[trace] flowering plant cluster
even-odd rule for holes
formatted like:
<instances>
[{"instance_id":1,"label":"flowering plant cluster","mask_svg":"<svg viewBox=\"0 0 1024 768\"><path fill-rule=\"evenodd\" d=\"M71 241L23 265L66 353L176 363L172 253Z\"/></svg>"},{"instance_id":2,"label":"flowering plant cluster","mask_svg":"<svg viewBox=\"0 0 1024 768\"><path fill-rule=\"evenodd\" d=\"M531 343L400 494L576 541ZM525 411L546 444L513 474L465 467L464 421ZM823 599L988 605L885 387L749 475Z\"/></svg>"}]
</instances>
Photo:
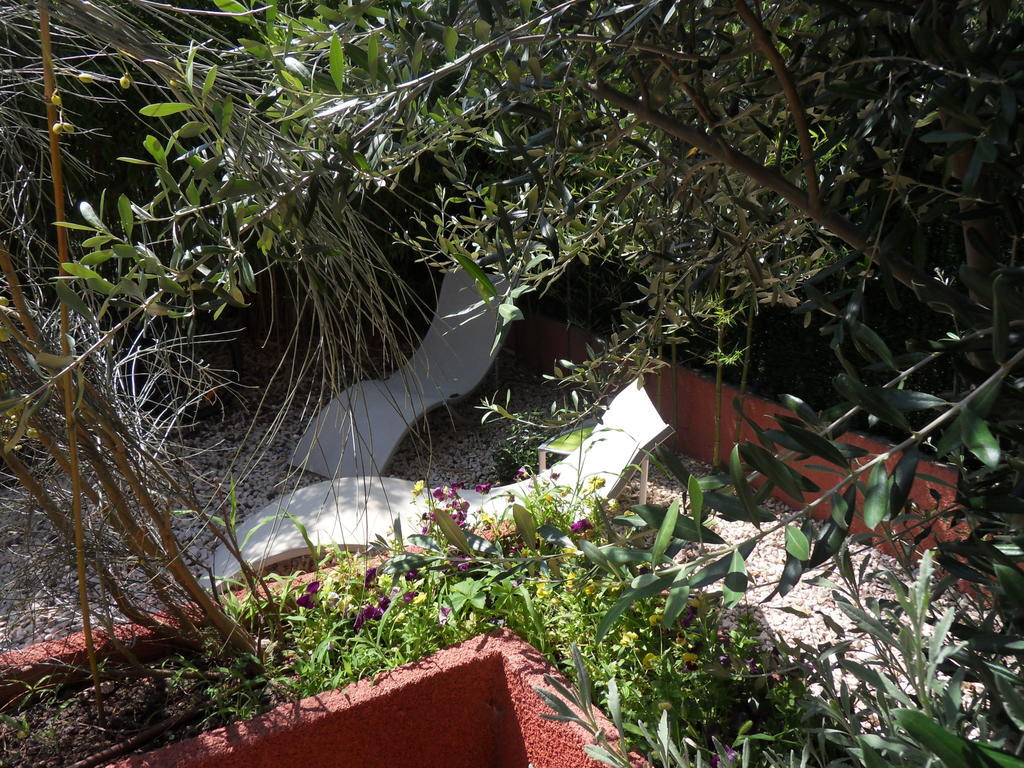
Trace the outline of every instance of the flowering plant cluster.
<instances>
[{"instance_id":1,"label":"flowering plant cluster","mask_svg":"<svg viewBox=\"0 0 1024 768\"><path fill-rule=\"evenodd\" d=\"M292 635L287 642L296 683L304 695L380 672L499 626L508 628L555 660L569 660L573 644L579 646L599 700L612 679L616 681L623 708L635 719L651 723L665 716L674 739L700 748L706 764L734 768L739 746L752 733L771 733L775 741L796 741L801 711L797 703L804 690L802 677L781 667L778 655L763 646L758 623L749 615L724 611L721 596L694 593L678 617L666 627L664 594L631 601L605 639L596 641L596 624L620 602L629 583L596 566L584 551L600 546L605 517L598 510L615 511L615 504L597 498L599 480L587 488L591 496L569 502L560 487L535 477L503 520L483 517L475 530L470 526L464 484L454 483L429 489L420 482L414 492L428 503L414 552L395 551L381 565L340 553L337 568L304 585L293 601ZM463 540L451 533L451 525L436 513L443 510L459 528ZM638 562L630 572L640 574L647 566ZM480 485L475 491L484 495L493 489Z\"/></svg>"}]
</instances>

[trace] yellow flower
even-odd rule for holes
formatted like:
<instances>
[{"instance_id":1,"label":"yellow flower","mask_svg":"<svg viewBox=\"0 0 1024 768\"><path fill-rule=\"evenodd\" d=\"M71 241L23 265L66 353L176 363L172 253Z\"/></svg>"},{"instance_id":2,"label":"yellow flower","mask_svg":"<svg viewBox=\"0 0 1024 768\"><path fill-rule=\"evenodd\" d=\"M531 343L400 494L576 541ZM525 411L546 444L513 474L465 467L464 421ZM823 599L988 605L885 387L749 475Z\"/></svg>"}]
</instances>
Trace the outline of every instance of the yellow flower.
<instances>
[{"instance_id":1,"label":"yellow flower","mask_svg":"<svg viewBox=\"0 0 1024 768\"><path fill-rule=\"evenodd\" d=\"M642 666L646 669L652 669L660 658L657 654L653 653L647 653L642 660Z\"/></svg>"},{"instance_id":2,"label":"yellow flower","mask_svg":"<svg viewBox=\"0 0 1024 768\"><path fill-rule=\"evenodd\" d=\"M682 654L681 659L686 664L696 664L698 658L697 654L690 652Z\"/></svg>"},{"instance_id":3,"label":"yellow flower","mask_svg":"<svg viewBox=\"0 0 1024 768\"><path fill-rule=\"evenodd\" d=\"M658 613L654 613L649 618L649 622L652 627L658 627L662 622L662 614Z\"/></svg>"},{"instance_id":4,"label":"yellow flower","mask_svg":"<svg viewBox=\"0 0 1024 768\"><path fill-rule=\"evenodd\" d=\"M562 552L567 555L576 555L580 553L580 550L575 547L569 546L571 547L563 547Z\"/></svg>"},{"instance_id":5,"label":"yellow flower","mask_svg":"<svg viewBox=\"0 0 1024 768\"><path fill-rule=\"evenodd\" d=\"M123 89L128 89L132 83L131 79L127 73L124 73L119 80L120 87Z\"/></svg>"},{"instance_id":6,"label":"yellow flower","mask_svg":"<svg viewBox=\"0 0 1024 768\"><path fill-rule=\"evenodd\" d=\"M404 621L406 617L406 613L397 613L393 619L394 623L400 623Z\"/></svg>"},{"instance_id":7,"label":"yellow flower","mask_svg":"<svg viewBox=\"0 0 1024 768\"><path fill-rule=\"evenodd\" d=\"M412 490L412 494L415 498L421 495L425 488L425 481L419 479L414 485Z\"/></svg>"},{"instance_id":8,"label":"yellow flower","mask_svg":"<svg viewBox=\"0 0 1024 768\"><path fill-rule=\"evenodd\" d=\"M628 631L622 632L622 634L618 642L619 645L625 647L630 647L634 645L639 638L636 632Z\"/></svg>"},{"instance_id":9,"label":"yellow flower","mask_svg":"<svg viewBox=\"0 0 1024 768\"><path fill-rule=\"evenodd\" d=\"M544 582L540 582L537 586L536 593L538 597L542 598L546 598L551 596L552 592Z\"/></svg>"},{"instance_id":10,"label":"yellow flower","mask_svg":"<svg viewBox=\"0 0 1024 768\"><path fill-rule=\"evenodd\" d=\"M595 594L598 590L598 585L593 582L589 582L584 588L584 593L587 595L591 595Z\"/></svg>"},{"instance_id":11,"label":"yellow flower","mask_svg":"<svg viewBox=\"0 0 1024 768\"><path fill-rule=\"evenodd\" d=\"M426 593L418 593L411 601L413 605L419 605L425 602L427 598Z\"/></svg>"}]
</instances>

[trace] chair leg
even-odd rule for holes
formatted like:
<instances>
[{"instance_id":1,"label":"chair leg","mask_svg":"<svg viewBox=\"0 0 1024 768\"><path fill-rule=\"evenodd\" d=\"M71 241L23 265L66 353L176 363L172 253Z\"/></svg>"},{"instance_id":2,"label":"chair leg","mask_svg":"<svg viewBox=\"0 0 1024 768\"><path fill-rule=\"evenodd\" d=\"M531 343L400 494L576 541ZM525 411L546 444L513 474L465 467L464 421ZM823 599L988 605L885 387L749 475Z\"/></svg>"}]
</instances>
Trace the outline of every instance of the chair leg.
<instances>
[{"instance_id":1,"label":"chair leg","mask_svg":"<svg viewBox=\"0 0 1024 768\"><path fill-rule=\"evenodd\" d=\"M538 451L538 473L543 472L546 470L547 451L541 448Z\"/></svg>"}]
</instances>

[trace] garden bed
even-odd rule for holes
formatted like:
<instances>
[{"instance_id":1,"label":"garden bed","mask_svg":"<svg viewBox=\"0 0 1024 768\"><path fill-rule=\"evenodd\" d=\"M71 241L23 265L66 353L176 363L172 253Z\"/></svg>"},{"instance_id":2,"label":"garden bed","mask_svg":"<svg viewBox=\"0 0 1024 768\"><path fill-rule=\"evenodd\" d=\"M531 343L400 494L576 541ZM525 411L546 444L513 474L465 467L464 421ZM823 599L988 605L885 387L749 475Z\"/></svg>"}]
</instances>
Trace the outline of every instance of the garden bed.
<instances>
[{"instance_id":1,"label":"garden bed","mask_svg":"<svg viewBox=\"0 0 1024 768\"><path fill-rule=\"evenodd\" d=\"M579 726L542 717L550 711L534 688L551 688L545 675L566 682L539 652L508 631L500 630L476 637L417 661L339 690L325 692L296 702L283 703L263 715L195 735L198 730L216 725L219 718L203 719L217 704L205 694L201 676L169 671L167 676L132 677L121 673L103 684L106 719L102 725L97 721L93 689L70 692L0 723L3 768L106 764L112 745L131 744L156 726L161 732L148 734L167 747L111 763L118 768L213 767L244 766L254 768L296 764L319 766L337 765L341 754L347 767L381 766L494 768L596 766L582 751L590 736ZM598 725L615 741L614 727L598 714ZM45 648L28 652L41 657ZM151 748L152 740L136 747Z\"/></svg>"}]
</instances>

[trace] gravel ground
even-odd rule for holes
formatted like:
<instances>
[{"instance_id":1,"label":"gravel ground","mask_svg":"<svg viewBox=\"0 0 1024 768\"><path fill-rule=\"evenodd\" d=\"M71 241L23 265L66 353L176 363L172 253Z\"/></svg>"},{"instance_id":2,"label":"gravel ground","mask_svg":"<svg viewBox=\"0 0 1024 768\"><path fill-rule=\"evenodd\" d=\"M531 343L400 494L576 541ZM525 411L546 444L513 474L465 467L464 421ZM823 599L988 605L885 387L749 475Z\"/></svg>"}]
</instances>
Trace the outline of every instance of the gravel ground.
<instances>
[{"instance_id":1,"label":"gravel ground","mask_svg":"<svg viewBox=\"0 0 1024 768\"><path fill-rule=\"evenodd\" d=\"M222 420L208 422L182 441L181 456L193 468L195 493L210 511L222 515L233 477L239 522L283 492L323 479L288 468L286 461L306 422L300 413L303 404L315 400L310 382L300 383L295 407L287 411L283 405L284 381L263 388L276 361L272 352L253 357L248 373L249 387L227 405ZM472 484L492 481L492 453L508 435L509 425L500 419L480 425L479 396L512 391L511 410L546 408L552 400L552 386L520 368L513 357L505 352L474 398L428 416L423 426L408 435L384 473L411 480L426 479L430 485L458 481ZM743 604L732 611L753 611L765 627L765 642L772 632L787 643L801 642L813 645L835 641L836 634L822 618L825 614L845 628L849 625L826 589L803 581L786 596L760 602L771 593L786 560L781 530L759 545L747 561L751 587ZM0 596L0 651L75 631L74 580L70 568L31 588L10 589ZM19 560L32 557L11 534L0 540L0 577L11 583L19 571ZM209 536L190 530L185 519L179 525L192 555L200 562L209 562L213 544ZM649 503L668 503L681 492L679 484L652 471ZM750 524L713 520L711 526L730 543L741 540L757 532ZM868 581L864 590L880 598L889 595L883 577ZM882 573L897 566L888 558L872 552L872 568ZM621 501L626 505L636 502L637 480L631 482ZM684 457L693 473L704 474L709 468ZM38 546L48 546L48 539L41 534ZM786 508L778 503L775 512L786 513ZM853 558L857 567L864 553Z\"/></svg>"}]
</instances>

